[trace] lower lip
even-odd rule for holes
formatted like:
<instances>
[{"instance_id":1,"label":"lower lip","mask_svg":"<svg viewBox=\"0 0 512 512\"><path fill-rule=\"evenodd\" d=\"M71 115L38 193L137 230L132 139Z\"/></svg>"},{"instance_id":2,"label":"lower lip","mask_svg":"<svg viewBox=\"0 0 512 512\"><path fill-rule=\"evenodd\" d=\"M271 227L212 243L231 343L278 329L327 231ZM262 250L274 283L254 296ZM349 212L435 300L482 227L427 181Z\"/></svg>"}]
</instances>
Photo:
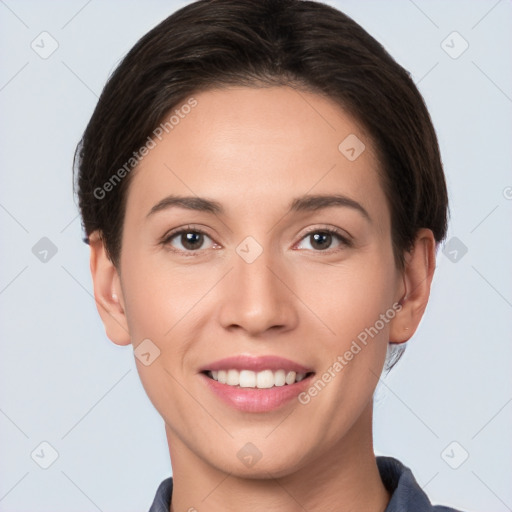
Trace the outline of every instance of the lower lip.
<instances>
[{"instance_id":1,"label":"lower lip","mask_svg":"<svg viewBox=\"0 0 512 512\"><path fill-rule=\"evenodd\" d=\"M278 386L264 389L252 388L242 388L220 383L202 373L201 376L212 391L225 402L230 405L241 411L248 412L268 412L279 408L294 399L310 385L310 381L314 374L312 374L300 381L290 385Z\"/></svg>"}]
</instances>

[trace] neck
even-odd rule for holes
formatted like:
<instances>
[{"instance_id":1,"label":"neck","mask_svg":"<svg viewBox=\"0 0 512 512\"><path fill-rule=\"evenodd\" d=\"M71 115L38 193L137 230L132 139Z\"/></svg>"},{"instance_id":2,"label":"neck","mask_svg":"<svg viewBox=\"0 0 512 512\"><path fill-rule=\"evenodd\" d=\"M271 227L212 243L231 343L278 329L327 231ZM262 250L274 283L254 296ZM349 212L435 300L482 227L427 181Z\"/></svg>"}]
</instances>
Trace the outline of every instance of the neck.
<instances>
[{"instance_id":1,"label":"neck","mask_svg":"<svg viewBox=\"0 0 512 512\"><path fill-rule=\"evenodd\" d=\"M241 510L253 512L295 512L299 510L314 512L333 510L340 512L351 512L362 510L384 512L390 497L381 480L373 450L372 431L372 402L342 440L323 453L318 453L301 468L285 476L277 478L253 479L238 476L220 471L192 452L166 426L173 470L173 492L170 512L204 510L211 512L237 512Z\"/></svg>"}]
</instances>

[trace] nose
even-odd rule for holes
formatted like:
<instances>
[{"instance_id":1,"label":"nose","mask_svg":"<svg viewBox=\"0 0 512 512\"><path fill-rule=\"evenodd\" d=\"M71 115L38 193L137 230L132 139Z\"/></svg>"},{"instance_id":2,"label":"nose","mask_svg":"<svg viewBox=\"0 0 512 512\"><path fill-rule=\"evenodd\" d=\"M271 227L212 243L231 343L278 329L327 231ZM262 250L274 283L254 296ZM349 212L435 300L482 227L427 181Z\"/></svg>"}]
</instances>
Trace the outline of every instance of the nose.
<instances>
[{"instance_id":1,"label":"nose","mask_svg":"<svg viewBox=\"0 0 512 512\"><path fill-rule=\"evenodd\" d=\"M252 336L257 336L270 330L277 331L286 331L295 327L298 321L296 305L297 300L293 292L293 277L280 261L268 251L264 251L253 261L245 259L237 253L233 254L232 262L233 268L223 281L220 300L220 308L219 312L221 325L227 329L242 329Z\"/></svg>"}]
</instances>

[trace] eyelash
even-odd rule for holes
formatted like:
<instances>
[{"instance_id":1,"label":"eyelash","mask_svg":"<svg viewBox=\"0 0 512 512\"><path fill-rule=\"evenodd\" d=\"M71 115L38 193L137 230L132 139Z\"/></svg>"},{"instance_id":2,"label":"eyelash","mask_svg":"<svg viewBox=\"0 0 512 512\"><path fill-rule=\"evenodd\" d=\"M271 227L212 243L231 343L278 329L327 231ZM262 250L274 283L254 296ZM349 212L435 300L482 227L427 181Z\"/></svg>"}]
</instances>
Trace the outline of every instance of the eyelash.
<instances>
[{"instance_id":1,"label":"eyelash","mask_svg":"<svg viewBox=\"0 0 512 512\"><path fill-rule=\"evenodd\" d=\"M345 248L353 247L353 242L339 231L333 228L313 228L302 236L301 241L303 240L312 234L317 233L327 234L336 237L341 243L343 247L332 250L328 249L324 250L317 250L312 252L331 254ZM187 226L184 228L180 228L176 231L172 231L163 237L160 243L165 246L169 246L170 242L176 237L185 233L190 233L201 234L211 238L206 232L193 226ZM192 257L199 256L201 252L201 249L184 251L179 249L171 248L171 251L185 255L187 257Z\"/></svg>"}]
</instances>

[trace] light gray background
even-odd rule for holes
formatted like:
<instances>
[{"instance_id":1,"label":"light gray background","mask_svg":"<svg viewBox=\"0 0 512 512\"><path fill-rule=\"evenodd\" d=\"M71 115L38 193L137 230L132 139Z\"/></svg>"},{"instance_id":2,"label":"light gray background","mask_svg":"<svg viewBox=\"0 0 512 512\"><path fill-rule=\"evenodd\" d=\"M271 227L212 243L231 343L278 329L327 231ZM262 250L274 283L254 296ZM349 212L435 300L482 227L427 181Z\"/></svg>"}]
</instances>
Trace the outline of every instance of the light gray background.
<instances>
[{"instance_id":1,"label":"light gray background","mask_svg":"<svg viewBox=\"0 0 512 512\"><path fill-rule=\"evenodd\" d=\"M106 337L93 300L87 246L81 242L81 228L72 192L71 165L74 150L107 78L121 58L141 36L185 2L76 0L55 2L0 0L0 70L1 142L0 225L2 240L0 283L1 333L0 378L0 511L147 511L160 481L172 473L162 420L147 398L139 381L131 348L114 346ZM379 388L376 401L375 444L377 453L395 456L409 466L434 503L449 504L470 511L512 511L512 387L510 382L512 297L511 260L512 177L511 173L512 109L511 37L512 6L509 1L356 0L329 2L349 14L379 40L412 75L425 98L438 133L450 194L452 218L445 253L438 254L438 266L427 313L401 361ZM48 237L58 250L43 263L31 250L42 237ZM38 36L45 30L58 42L58 49L45 60L31 48L32 40L40 52L51 49L49 36ZM40 442L48 442L59 454L48 470L39 465L51 462L51 451ZM465 42L451 33L456 30L470 47L456 59Z\"/></svg>"}]
</instances>

